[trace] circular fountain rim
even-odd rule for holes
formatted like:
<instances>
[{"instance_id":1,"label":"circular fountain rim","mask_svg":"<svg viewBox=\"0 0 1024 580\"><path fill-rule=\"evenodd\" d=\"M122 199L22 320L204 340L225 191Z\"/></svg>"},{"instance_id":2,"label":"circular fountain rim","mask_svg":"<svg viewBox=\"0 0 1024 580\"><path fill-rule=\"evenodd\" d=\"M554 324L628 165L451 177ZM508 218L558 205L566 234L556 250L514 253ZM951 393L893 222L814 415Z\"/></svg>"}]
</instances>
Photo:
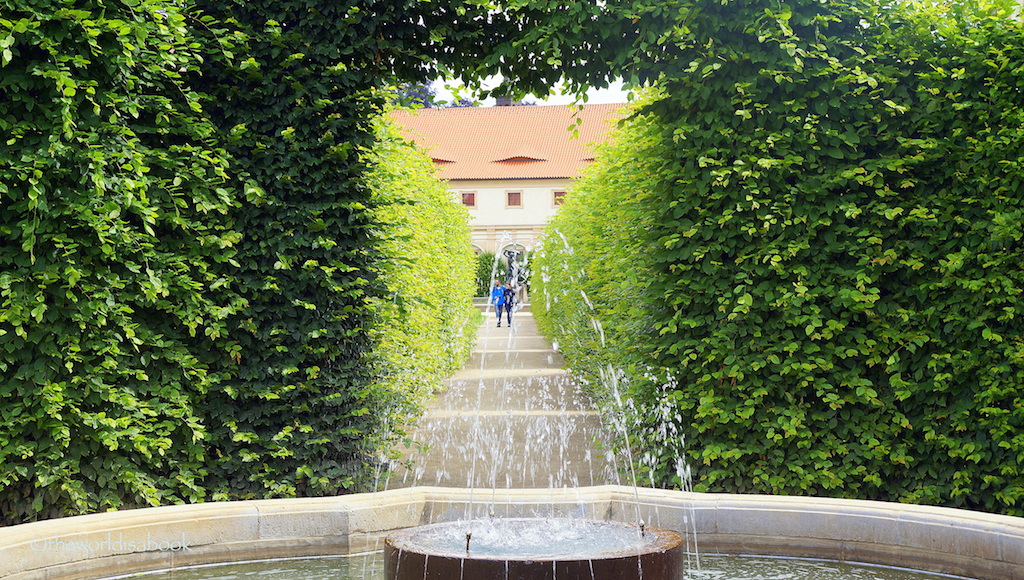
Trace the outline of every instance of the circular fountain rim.
<instances>
[{"instance_id":1,"label":"circular fountain rim","mask_svg":"<svg viewBox=\"0 0 1024 580\"><path fill-rule=\"evenodd\" d=\"M494 508L498 515L584 514L616 521L636 513L636 500L639 495L644 519L694 535L701 553L740 553L833 560L900 567L981 580L1022 580L1020 570L1024 569L1024 518L930 506L828 498L708 494L616 486L601 486L566 490L532 489L504 490ZM214 562L349 553L379 549L386 534L464 511L474 498L467 489L433 487L319 498L259 500L154 507L55 519L0 528L0 580L36 580L59 577L69 580L85 580ZM189 550L158 551L109 540L125 539L188 540ZM48 545L55 540L68 545L95 543L102 548L94 551L61 549Z\"/></svg>"},{"instance_id":2,"label":"circular fountain rim","mask_svg":"<svg viewBox=\"0 0 1024 580\"><path fill-rule=\"evenodd\" d=\"M457 558L465 558L477 560L545 562L612 559L664 552L680 546L684 539L675 531L647 526L643 528L643 541L624 549L587 552L584 558L577 552L527 555L512 553L498 553L466 551L438 548L415 543L415 536L442 528L464 528L475 523L520 523L538 521L567 520L574 523L606 528L618 528L631 533L641 534L638 524L619 521L564 517L560 518L514 517L447 521L416 526L395 531L388 535L385 540L386 545L397 551L410 551L434 557Z\"/></svg>"}]
</instances>

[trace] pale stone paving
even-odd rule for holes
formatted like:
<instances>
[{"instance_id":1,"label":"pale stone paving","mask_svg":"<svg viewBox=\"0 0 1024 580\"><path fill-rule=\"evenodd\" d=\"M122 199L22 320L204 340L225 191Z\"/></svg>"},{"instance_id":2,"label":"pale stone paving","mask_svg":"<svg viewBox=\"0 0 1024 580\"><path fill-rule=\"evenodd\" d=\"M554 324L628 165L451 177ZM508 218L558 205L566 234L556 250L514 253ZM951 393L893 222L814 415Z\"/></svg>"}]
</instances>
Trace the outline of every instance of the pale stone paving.
<instances>
[{"instance_id":1,"label":"pale stone paving","mask_svg":"<svg viewBox=\"0 0 1024 580\"><path fill-rule=\"evenodd\" d=\"M411 435L414 441L427 447L424 451L406 450L403 454L416 465L412 473L399 468L386 487L433 486L487 488L558 488L618 483L614 469L597 443L603 432L599 417L588 398L562 368L562 358L541 335L528 308L513 314L513 325L497 328L493 311L486 311L474 351L465 367L448 380Z\"/></svg>"}]
</instances>

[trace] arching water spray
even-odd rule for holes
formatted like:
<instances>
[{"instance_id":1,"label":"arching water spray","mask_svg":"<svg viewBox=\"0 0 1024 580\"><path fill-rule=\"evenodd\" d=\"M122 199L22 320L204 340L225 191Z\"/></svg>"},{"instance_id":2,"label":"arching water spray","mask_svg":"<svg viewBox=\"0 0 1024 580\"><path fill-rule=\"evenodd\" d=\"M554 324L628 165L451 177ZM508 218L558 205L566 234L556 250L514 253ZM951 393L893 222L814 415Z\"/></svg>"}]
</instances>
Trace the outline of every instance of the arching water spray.
<instances>
[{"instance_id":1,"label":"arching water spray","mask_svg":"<svg viewBox=\"0 0 1024 580\"><path fill-rule=\"evenodd\" d=\"M673 384L669 377L659 382L653 375L644 374L650 385L660 385L655 400L646 404L640 404L630 396L626 374L609 362L597 368L596 372L606 403L601 407L605 422L621 443L619 450L626 464L623 468L635 491L636 519L641 530L647 526L642 517L638 488L641 468L646 481L653 489L664 485L659 476L674 469L681 489L692 492L690 471L685 459L685 440L678 426L684 422L667 398ZM543 274L544 303L550 311L552 305L559 305L558 334L566 352L593 353L595 349L608 350L610 338L602 322L598 297L588 281L587 271L575 264L572 258L577 254L564 232L551 228L542 241L538 255L542 257L540 267ZM687 540L693 543L687 551L695 556L695 568L700 569L696 540L695 519L691 513L687 520ZM637 458L634 449L637 439L653 443L654 450L645 451ZM661 465L661 459L666 456L675 456L674 465ZM574 309L565 307L565 301L574 300L580 305ZM560 267L559 256L565 260Z\"/></svg>"}]
</instances>

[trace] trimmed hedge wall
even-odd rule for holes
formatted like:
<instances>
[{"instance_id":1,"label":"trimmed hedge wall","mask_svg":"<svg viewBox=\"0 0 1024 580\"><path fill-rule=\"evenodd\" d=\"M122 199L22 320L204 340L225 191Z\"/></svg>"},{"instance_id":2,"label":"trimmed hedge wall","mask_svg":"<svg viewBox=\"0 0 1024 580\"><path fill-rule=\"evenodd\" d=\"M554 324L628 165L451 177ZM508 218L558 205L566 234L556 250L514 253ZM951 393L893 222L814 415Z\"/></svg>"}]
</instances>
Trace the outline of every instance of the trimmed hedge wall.
<instances>
[{"instance_id":1,"label":"trimmed hedge wall","mask_svg":"<svg viewBox=\"0 0 1024 580\"><path fill-rule=\"evenodd\" d=\"M402 138L393 123L385 116L378 121L378 140L367 156L372 168L367 178L376 207L373 214L377 244L385 257L378 267L378 275L388 290L372 303L377 316L371 335L383 377L378 386L384 393L376 397L373 415L388 422L384 435L390 438L381 448L387 449L402 435L399 422L419 413L421 403L438 389L442 380L464 365L474 343L477 324L472 299L475 293L476 260L471 243L467 208L453 202L445 183L435 177L436 167L430 157Z\"/></svg>"},{"instance_id":2,"label":"trimmed hedge wall","mask_svg":"<svg viewBox=\"0 0 1024 580\"><path fill-rule=\"evenodd\" d=\"M97 0L47 7L38 3L6 3L0 17L0 103L0 425L0 524L99 510L203 499L208 419L195 402L218 385L222 378L210 359L230 359L236 348L226 339L227 319L245 306L221 272L232 264L241 235L224 218L237 201L228 183L228 156L212 137L217 129L199 113L202 96L184 82L182 72L198 68L200 61L186 28L186 18L176 6L107 6Z\"/></svg>"},{"instance_id":3,"label":"trimmed hedge wall","mask_svg":"<svg viewBox=\"0 0 1024 580\"><path fill-rule=\"evenodd\" d=\"M700 490L838 496L945 505L1024 515L1024 402L1021 398L1024 322L1020 315L1024 254L1024 98L1018 88L1024 81L1024 25L997 4L950 13L861 2L707 3L686 20L686 42L665 42L690 69L661 79L661 91L621 133L618 144L600 155L596 172L620 181L613 187L590 178L575 190L553 225L574 251L567 260L557 232L548 236L543 260L550 315L544 327L558 336L573 366L606 385L625 380L635 406L635 445L644 449L653 482L679 486L682 439ZM574 318L604 333L576 344L559 328ZM583 292L590 307L562 305ZM601 369L606 360L624 361L614 369Z\"/></svg>"},{"instance_id":4,"label":"trimmed hedge wall","mask_svg":"<svg viewBox=\"0 0 1024 580\"><path fill-rule=\"evenodd\" d=\"M384 20L359 17L362 25L310 11L310 3L264 2L183 4L151 0L116 2L85 0L76 3L8 2L0 20L0 265L0 525L111 509L221 499L330 494L371 487L380 456L396 436L396 414L412 411L430 382L458 363L468 338L461 324L473 282L471 259L461 254L466 218L440 203L439 185L424 172L383 174L388 164L412 163L415 156L373 124L387 95L373 91L391 75L427 75L430 67L346 68L354 53L379 66L407 58L402 36L423 30L415 26L382 40L371 34ZM392 286L407 275L428 277L438 293ZM393 347L400 342L421 350L416 341L444 348L404 360ZM325 25L345 29L332 43L322 42ZM419 19L395 13L396 30ZM406 234L423 246L394 242ZM405 301L397 311L388 307L395 296ZM375 157L363 153L384 140Z\"/></svg>"}]
</instances>

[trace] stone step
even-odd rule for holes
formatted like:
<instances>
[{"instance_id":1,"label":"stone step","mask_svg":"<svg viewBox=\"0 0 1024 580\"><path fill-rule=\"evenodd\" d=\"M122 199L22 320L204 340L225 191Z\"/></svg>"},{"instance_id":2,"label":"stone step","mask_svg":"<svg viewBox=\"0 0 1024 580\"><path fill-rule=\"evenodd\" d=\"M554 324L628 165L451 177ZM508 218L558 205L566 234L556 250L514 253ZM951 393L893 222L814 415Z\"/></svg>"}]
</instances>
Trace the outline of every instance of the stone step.
<instances>
[{"instance_id":1,"label":"stone step","mask_svg":"<svg viewBox=\"0 0 1024 580\"><path fill-rule=\"evenodd\" d=\"M559 368L562 364L562 358L560 354L548 349L519 349L495 352L486 352L476 351L471 354L465 366L469 369L492 368L527 369L534 368Z\"/></svg>"},{"instance_id":2,"label":"stone step","mask_svg":"<svg viewBox=\"0 0 1024 580\"><path fill-rule=\"evenodd\" d=\"M473 305L478 309L485 313L488 313L493 316L495 315L494 311L494 307L489 304L486 300L486 297L481 299L474 299ZM524 303L519 303L514 306L514 313L519 312L531 312L531 302L526 302Z\"/></svg>"},{"instance_id":3,"label":"stone step","mask_svg":"<svg viewBox=\"0 0 1024 580\"><path fill-rule=\"evenodd\" d=\"M536 376L553 376L565 374L562 369L554 368L547 369L541 368L521 368L517 369L509 368L464 368L453 375L452 379L464 381L485 378L517 377L522 378ZM440 400L436 400L434 404L441 405Z\"/></svg>"},{"instance_id":4,"label":"stone step","mask_svg":"<svg viewBox=\"0 0 1024 580\"><path fill-rule=\"evenodd\" d=\"M489 413L493 414L535 412L539 414L554 413L587 413L592 411L590 400L578 387L568 374L560 370L556 373L528 374L497 373L493 376L471 376L462 380L453 379L447 382L445 395L437 400L442 404L431 406L426 416L448 416L461 413Z\"/></svg>"},{"instance_id":5,"label":"stone step","mask_svg":"<svg viewBox=\"0 0 1024 580\"><path fill-rule=\"evenodd\" d=\"M443 415L423 418L412 438L428 448L422 453L410 451L407 457L414 462L414 470L398 469L388 487L403 487L411 485L486 488L556 488L607 484L614 481L615 473L594 443L603 433L599 419L595 415L586 413L496 415L488 414Z\"/></svg>"},{"instance_id":6,"label":"stone step","mask_svg":"<svg viewBox=\"0 0 1024 580\"><path fill-rule=\"evenodd\" d=\"M484 327L480 329L476 343L479 348L485 348L489 350L496 350L510 348L522 348L551 349L550 343L534 328L524 327L520 321L513 320L512 327L503 322L501 327L497 327L493 320L489 320Z\"/></svg>"},{"instance_id":7,"label":"stone step","mask_svg":"<svg viewBox=\"0 0 1024 580\"><path fill-rule=\"evenodd\" d=\"M486 488L538 488L599 485L617 482L613 461L602 454L604 432L599 414L593 409L589 398L562 368L562 357L543 339L529 310L514 312L512 327L496 328L494 318L484 318L479 328L476 348L467 364L447 381L416 425L408 429L413 446L399 450L401 460L413 467L398 466L388 484L389 488L422 485Z\"/></svg>"}]
</instances>

